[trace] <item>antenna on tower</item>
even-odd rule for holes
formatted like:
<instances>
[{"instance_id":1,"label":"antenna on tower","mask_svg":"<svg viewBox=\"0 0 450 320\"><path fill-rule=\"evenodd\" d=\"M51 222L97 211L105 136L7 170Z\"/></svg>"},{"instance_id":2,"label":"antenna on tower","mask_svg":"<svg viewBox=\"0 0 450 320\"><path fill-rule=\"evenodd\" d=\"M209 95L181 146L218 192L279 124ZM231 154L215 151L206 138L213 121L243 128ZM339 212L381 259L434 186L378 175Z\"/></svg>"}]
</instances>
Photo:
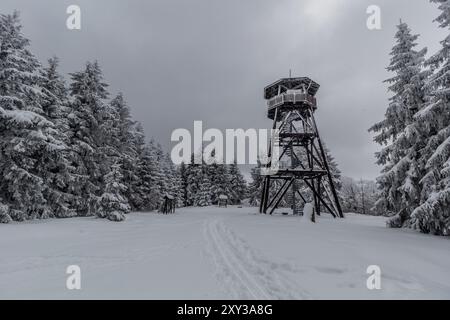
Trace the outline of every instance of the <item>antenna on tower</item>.
<instances>
[{"instance_id":1,"label":"antenna on tower","mask_svg":"<svg viewBox=\"0 0 450 320\"><path fill-rule=\"evenodd\" d=\"M289 78L292 79L292 71L293 70L289 69Z\"/></svg>"}]
</instances>

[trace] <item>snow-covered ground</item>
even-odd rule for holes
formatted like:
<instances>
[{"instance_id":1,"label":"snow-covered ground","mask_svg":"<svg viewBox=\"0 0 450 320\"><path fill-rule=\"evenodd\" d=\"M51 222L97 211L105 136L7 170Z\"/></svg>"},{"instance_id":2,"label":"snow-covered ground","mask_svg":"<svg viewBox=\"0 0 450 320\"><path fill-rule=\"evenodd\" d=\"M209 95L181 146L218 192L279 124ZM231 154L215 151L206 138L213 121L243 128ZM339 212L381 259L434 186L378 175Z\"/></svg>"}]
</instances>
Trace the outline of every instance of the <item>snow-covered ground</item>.
<instances>
[{"instance_id":1,"label":"snow-covered ground","mask_svg":"<svg viewBox=\"0 0 450 320\"><path fill-rule=\"evenodd\" d=\"M330 299L450 298L450 239L422 235L411 231L386 229L384 218L348 215L346 220L335 220L327 217L319 218L317 224L311 223L308 219L288 216L261 216L252 208L194 208L180 210L174 215L165 216L152 213L130 214L126 222L114 223L93 218L82 218L63 220L52 220L0 226L0 299L26 298L55 299L232 299ZM70 265L80 265L82 288L79 292L66 290L66 268ZM382 290L370 292L366 286L368 265L379 265L382 271Z\"/></svg>"}]
</instances>

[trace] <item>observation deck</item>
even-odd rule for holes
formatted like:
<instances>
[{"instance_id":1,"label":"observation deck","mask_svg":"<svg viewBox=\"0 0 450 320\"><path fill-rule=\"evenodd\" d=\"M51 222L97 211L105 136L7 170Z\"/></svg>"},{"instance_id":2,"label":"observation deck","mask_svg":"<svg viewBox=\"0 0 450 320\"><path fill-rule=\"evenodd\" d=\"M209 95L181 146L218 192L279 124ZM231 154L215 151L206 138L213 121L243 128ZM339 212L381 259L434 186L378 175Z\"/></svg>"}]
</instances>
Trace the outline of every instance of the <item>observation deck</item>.
<instances>
[{"instance_id":1,"label":"observation deck","mask_svg":"<svg viewBox=\"0 0 450 320\"><path fill-rule=\"evenodd\" d=\"M288 78L282 79L270 85L264 89L264 98L267 100L268 114L269 119L274 119L276 110L283 111L299 110L302 114L306 110L312 109L314 112L317 108L317 101L315 96L320 86L315 82L309 78L305 77L300 78Z\"/></svg>"}]
</instances>

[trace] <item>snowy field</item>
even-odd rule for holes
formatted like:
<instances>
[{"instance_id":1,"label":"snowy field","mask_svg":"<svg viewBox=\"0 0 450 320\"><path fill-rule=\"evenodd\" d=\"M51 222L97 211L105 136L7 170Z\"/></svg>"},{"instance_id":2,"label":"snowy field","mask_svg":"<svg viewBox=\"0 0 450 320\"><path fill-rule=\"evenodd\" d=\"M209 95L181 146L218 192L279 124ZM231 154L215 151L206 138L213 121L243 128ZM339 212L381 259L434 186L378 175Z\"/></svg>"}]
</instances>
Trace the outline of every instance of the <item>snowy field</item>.
<instances>
[{"instance_id":1,"label":"snowy field","mask_svg":"<svg viewBox=\"0 0 450 320\"><path fill-rule=\"evenodd\" d=\"M0 226L0 299L30 299L208 299L387 299L450 298L450 243L448 239L422 235L411 231L386 230L384 218L349 215L344 221L323 217L315 225L303 218L279 216L261 216L252 208L193 208L178 211L176 215L164 216L151 213L130 214L125 223L114 223L92 218L82 218L66 220L52 220ZM66 290L66 268L70 265L80 265L82 288L79 292ZM382 270L382 291L369 291L366 286L368 265L379 265Z\"/></svg>"}]
</instances>

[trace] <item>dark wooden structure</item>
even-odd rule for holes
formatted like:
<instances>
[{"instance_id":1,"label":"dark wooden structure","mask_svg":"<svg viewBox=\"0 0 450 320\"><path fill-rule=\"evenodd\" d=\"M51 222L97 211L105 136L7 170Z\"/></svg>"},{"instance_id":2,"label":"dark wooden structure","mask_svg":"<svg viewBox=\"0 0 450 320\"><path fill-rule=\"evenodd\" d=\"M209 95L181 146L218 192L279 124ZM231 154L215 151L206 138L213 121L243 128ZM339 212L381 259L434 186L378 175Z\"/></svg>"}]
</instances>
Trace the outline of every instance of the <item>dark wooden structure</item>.
<instances>
[{"instance_id":1,"label":"dark wooden structure","mask_svg":"<svg viewBox=\"0 0 450 320\"><path fill-rule=\"evenodd\" d=\"M228 196L224 195L220 195L218 199L218 206L220 207L227 208L228 206L228 200L229 200Z\"/></svg>"},{"instance_id":2,"label":"dark wooden structure","mask_svg":"<svg viewBox=\"0 0 450 320\"><path fill-rule=\"evenodd\" d=\"M285 196L290 200L294 214L300 214L299 200L307 204L306 195L301 193L299 186L306 186L311 192L316 213L320 213L322 207L335 217L344 218L330 170L325 150L322 143L314 116L317 107L316 94L319 89L320 85L307 77L282 79L265 88L263 97L267 100L268 110L268 118L273 120L273 130L278 134L272 138L268 154L268 164L263 173L264 179L262 195L260 205L260 212L266 214L273 214ZM268 170L275 161L279 164L279 170ZM280 186L276 192L271 191L276 180Z\"/></svg>"},{"instance_id":3,"label":"dark wooden structure","mask_svg":"<svg viewBox=\"0 0 450 320\"><path fill-rule=\"evenodd\" d=\"M175 199L171 196L166 194L164 197L163 203L161 207L160 212L164 214L171 214L175 213L176 206Z\"/></svg>"}]
</instances>

